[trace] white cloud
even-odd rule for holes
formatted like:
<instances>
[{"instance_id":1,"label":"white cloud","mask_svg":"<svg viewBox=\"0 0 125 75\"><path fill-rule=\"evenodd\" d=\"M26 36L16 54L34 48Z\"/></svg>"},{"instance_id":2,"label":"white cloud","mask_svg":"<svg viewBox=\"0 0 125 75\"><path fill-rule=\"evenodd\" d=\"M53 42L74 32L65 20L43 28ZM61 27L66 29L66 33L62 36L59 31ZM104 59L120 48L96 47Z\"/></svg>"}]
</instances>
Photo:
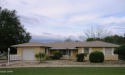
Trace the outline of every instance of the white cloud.
<instances>
[{"instance_id":1,"label":"white cloud","mask_svg":"<svg viewBox=\"0 0 125 75\"><path fill-rule=\"evenodd\" d=\"M85 28L89 28L90 26L97 25L102 25L110 29L117 34L125 32L120 29L115 29L115 27L120 28L122 25L124 28L125 20L125 8L124 10L125 4L125 0L6 0L2 3L3 5L3 7L5 7L11 10L13 9L17 10L18 13L16 13L20 16L21 22L30 33L34 36L42 36L51 38L55 38L57 39L59 35L61 39L70 35L76 37L81 33L83 32ZM49 33L53 35L51 35L43 34L45 33Z\"/></svg>"},{"instance_id":2,"label":"white cloud","mask_svg":"<svg viewBox=\"0 0 125 75\"><path fill-rule=\"evenodd\" d=\"M90 21L95 19L100 16L96 14L87 14L85 15L78 15L70 17L69 22L69 23L73 23L86 22L90 22Z\"/></svg>"}]
</instances>

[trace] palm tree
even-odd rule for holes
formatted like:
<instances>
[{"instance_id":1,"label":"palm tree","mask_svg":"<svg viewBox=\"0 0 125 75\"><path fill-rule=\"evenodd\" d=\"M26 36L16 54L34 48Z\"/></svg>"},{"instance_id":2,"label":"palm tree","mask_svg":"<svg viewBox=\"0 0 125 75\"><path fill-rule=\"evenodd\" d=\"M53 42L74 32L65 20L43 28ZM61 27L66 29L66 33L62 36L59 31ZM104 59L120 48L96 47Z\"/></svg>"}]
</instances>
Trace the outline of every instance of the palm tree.
<instances>
[{"instance_id":1,"label":"palm tree","mask_svg":"<svg viewBox=\"0 0 125 75\"><path fill-rule=\"evenodd\" d=\"M40 62L40 64L43 60L44 61L46 55L44 54L46 53L40 53L42 52L35 54L35 56Z\"/></svg>"}]
</instances>

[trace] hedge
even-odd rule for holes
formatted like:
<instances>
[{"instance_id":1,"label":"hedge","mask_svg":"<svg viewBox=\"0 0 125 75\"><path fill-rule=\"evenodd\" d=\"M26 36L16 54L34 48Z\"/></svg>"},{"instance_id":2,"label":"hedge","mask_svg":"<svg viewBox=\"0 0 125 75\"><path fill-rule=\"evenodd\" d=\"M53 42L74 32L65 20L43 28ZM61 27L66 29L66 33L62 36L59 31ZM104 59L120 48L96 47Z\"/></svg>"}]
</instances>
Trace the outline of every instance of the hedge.
<instances>
[{"instance_id":1,"label":"hedge","mask_svg":"<svg viewBox=\"0 0 125 75\"><path fill-rule=\"evenodd\" d=\"M89 58L90 62L95 63L100 63L104 61L104 54L102 52L96 51L95 52L91 52L89 56Z\"/></svg>"}]
</instances>

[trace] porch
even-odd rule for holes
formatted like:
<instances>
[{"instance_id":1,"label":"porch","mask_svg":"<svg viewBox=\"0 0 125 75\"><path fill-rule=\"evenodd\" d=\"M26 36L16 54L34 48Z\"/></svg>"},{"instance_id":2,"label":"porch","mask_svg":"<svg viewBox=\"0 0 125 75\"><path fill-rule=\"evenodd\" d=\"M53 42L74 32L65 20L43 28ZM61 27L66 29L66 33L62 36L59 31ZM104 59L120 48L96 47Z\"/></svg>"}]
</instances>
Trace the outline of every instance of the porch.
<instances>
[{"instance_id":1,"label":"porch","mask_svg":"<svg viewBox=\"0 0 125 75\"><path fill-rule=\"evenodd\" d=\"M76 55L78 54L78 50L76 49L60 49L56 50L50 49L52 50L48 50L48 55L51 56L55 53L54 52L58 51L58 52L62 53L63 57L60 59L76 59Z\"/></svg>"}]
</instances>

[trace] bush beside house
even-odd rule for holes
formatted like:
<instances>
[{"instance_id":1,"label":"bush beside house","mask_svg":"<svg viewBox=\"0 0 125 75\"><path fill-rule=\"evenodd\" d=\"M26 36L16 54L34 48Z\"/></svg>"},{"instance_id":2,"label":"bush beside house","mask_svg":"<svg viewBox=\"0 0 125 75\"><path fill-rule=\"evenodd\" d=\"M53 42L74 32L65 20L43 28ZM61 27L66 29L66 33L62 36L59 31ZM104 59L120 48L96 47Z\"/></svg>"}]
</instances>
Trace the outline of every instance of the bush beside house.
<instances>
[{"instance_id":1,"label":"bush beside house","mask_svg":"<svg viewBox=\"0 0 125 75\"><path fill-rule=\"evenodd\" d=\"M86 55L85 53L79 53L81 54L77 54L76 57L78 62L83 62L84 58Z\"/></svg>"},{"instance_id":2,"label":"bush beside house","mask_svg":"<svg viewBox=\"0 0 125 75\"><path fill-rule=\"evenodd\" d=\"M124 60L125 62L125 45L121 45L121 46L117 48L114 50L114 54L118 54L118 59L120 60Z\"/></svg>"},{"instance_id":3,"label":"bush beside house","mask_svg":"<svg viewBox=\"0 0 125 75\"><path fill-rule=\"evenodd\" d=\"M61 52L55 51L57 52L54 52L53 56L50 56L51 59L58 60L63 56Z\"/></svg>"},{"instance_id":4,"label":"bush beside house","mask_svg":"<svg viewBox=\"0 0 125 75\"><path fill-rule=\"evenodd\" d=\"M45 53L40 53L42 52L35 54L35 56L40 62L44 61L45 57L46 57Z\"/></svg>"},{"instance_id":5,"label":"bush beside house","mask_svg":"<svg viewBox=\"0 0 125 75\"><path fill-rule=\"evenodd\" d=\"M102 52L96 51L95 52L91 52L89 56L89 58L90 62L95 63L100 63L104 61L104 54Z\"/></svg>"}]
</instances>

